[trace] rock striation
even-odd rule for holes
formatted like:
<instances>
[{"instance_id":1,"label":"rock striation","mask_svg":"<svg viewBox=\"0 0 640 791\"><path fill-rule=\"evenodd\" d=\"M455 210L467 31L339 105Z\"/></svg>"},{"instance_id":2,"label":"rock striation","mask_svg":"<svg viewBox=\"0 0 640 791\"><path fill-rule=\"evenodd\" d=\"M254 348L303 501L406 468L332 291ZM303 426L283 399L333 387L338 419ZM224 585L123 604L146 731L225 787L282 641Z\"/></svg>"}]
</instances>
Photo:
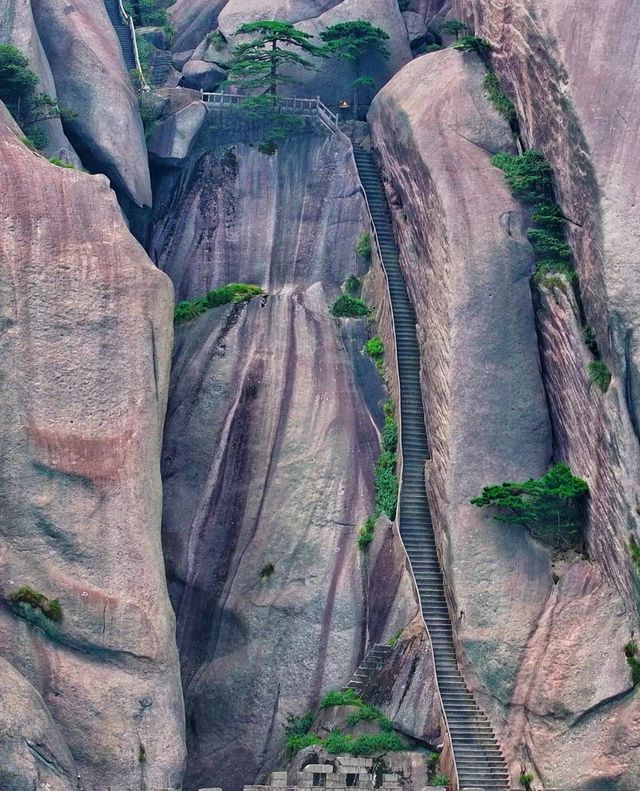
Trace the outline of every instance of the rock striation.
<instances>
[{"instance_id":1,"label":"rock striation","mask_svg":"<svg viewBox=\"0 0 640 791\"><path fill-rule=\"evenodd\" d=\"M327 309L348 274L361 274L368 264L355 256L357 238L366 225L350 145L346 139L305 136L291 141L272 158L245 144L221 145L191 155L182 175L166 174L158 189L157 212L162 212L171 194L171 211L157 223L153 246L160 265L172 276L179 298L192 298L230 281L260 283L269 295L244 304L214 309L177 329L163 459L165 489L164 542L170 593L175 607L187 712L189 756L185 787L219 784L233 791L281 767L285 718L314 707L325 690L345 686L370 642L385 642L415 617L417 604L395 533L383 525L368 557L357 548L356 532L372 509L373 466L379 451L380 402L384 397L373 364L361 355L368 328L364 320L335 320ZM424 696L425 706L413 720L400 702L405 690L390 689L384 701L420 739L439 730L430 665L417 667L411 695Z\"/></svg>"},{"instance_id":2,"label":"rock striation","mask_svg":"<svg viewBox=\"0 0 640 791\"><path fill-rule=\"evenodd\" d=\"M485 484L538 476L556 453L559 459L574 460L553 438L545 400L530 289L531 257L524 233L524 215L489 160L490 154L513 147L511 135L482 92L484 68L474 57L450 50L421 57L405 68L378 95L370 113L374 141L386 175L402 252L401 260L417 312L423 351L423 389L433 458L426 472L433 511L440 529L441 556L446 569L452 612L459 613L457 628L463 666L498 728L515 776L523 763L534 767L543 782L560 788L579 780L587 788L623 788L633 774L635 757L621 758L607 735L629 709L631 681L621 648L633 631L633 621L610 578L577 557L558 564L546 549L518 530L492 521L468 504ZM557 338L542 349L545 368L559 353ZM598 482L583 463L574 466L597 489ZM565 680L577 664L585 670L574 685ZM583 638L590 652L575 659ZM586 610L597 627L583 624ZM568 625L582 625L581 639ZM578 413L583 426L592 426L584 413ZM632 733L624 728L623 744L628 744Z\"/></svg>"},{"instance_id":3,"label":"rock striation","mask_svg":"<svg viewBox=\"0 0 640 791\"><path fill-rule=\"evenodd\" d=\"M106 178L56 167L27 149L13 131L6 111L1 107L0 144L0 327L0 430L4 454L0 480L2 519L0 523L0 653L3 663L1 771L3 791L17 791L47 782L57 791L77 788L77 774L83 788L172 786L179 784L184 758L184 723L173 615L167 594L160 538L161 503L160 456L172 341L172 289L167 277L158 271L129 233ZM12 604L10 596L25 585L61 604L62 620L53 620L29 604Z\"/></svg>"}]
</instances>

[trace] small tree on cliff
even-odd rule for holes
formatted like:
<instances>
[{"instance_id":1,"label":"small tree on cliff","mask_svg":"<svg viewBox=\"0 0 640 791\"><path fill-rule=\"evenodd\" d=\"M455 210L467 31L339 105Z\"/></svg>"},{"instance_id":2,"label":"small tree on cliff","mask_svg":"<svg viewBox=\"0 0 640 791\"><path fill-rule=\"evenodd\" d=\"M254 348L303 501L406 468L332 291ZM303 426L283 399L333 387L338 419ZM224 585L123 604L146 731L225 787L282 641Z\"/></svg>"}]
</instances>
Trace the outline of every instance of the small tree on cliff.
<instances>
[{"instance_id":1,"label":"small tree on cliff","mask_svg":"<svg viewBox=\"0 0 640 791\"><path fill-rule=\"evenodd\" d=\"M322 56L323 52L321 48L310 43L313 36L297 29L291 23L275 20L263 20L244 24L236 31L236 35L257 35L253 40L238 45L234 50L228 76L228 82L251 90L262 90L273 97L277 96L279 86L294 84L298 81L289 74L282 74L282 67L294 67L306 69L314 69L311 61L294 50L298 49L311 56Z\"/></svg>"},{"instance_id":2,"label":"small tree on cliff","mask_svg":"<svg viewBox=\"0 0 640 791\"><path fill-rule=\"evenodd\" d=\"M29 60L13 45L0 45L0 97L17 122L36 147L43 148L47 145L46 135L35 125L45 120L58 117L71 118L74 114L60 108L56 99L44 93L37 93L39 78L29 67Z\"/></svg>"},{"instance_id":3,"label":"small tree on cliff","mask_svg":"<svg viewBox=\"0 0 640 791\"><path fill-rule=\"evenodd\" d=\"M339 59L353 63L355 68L355 79L352 85L354 92L353 101L354 117L358 119L359 87L370 87L375 88L375 82L371 76L362 74L363 59L368 55L376 55L381 58L388 59L390 55L385 43L389 38L388 34L380 28L374 26L366 20L354 20L333 25L321 32L320 36L325 43L327 53Z\"/></svg>"},{"instance_id":4,"label":"small tree on cliff","mask_svg":"<svg viewBox=\"0 0 640 791\"><path fill-rule=\"evenodd\" d=\"M467 29L467 25L462 21L455 19L451 19L442 24L439 31L441 35L455 35L456 43L459 39L459 35L462 31Z\"/></svg>"}]
</instances>

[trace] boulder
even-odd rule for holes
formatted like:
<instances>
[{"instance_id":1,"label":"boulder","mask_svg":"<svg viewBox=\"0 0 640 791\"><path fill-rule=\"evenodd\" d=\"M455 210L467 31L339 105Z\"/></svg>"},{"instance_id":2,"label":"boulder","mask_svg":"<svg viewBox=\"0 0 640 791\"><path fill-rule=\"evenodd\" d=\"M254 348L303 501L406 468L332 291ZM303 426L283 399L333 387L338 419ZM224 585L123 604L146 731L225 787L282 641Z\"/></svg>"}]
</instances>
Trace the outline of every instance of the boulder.
<instances>
[{"instance_id":1,"label":"boulder","mask_svg":"<svg viewBox=\"0 0 640 791\"><path fill-rule=\"evenodd\" d=\"M86 166L103 172L122 190L141 206L151 204L151 191L145 140L136 97L133 91L118 40L103 3L96 3L91 0L75 0L74 4L63 6L56 0L38 0L33 7L38 30L54 77L60 103L77 114L67 125L74 145L80 153Z\"/></svg>"},{"instance_id":2,"label":"boulder","mask_svg":"<svg viewBox=\"0 0 640 791\"><path fill-rule=\"evenodd\" d=\"M146 27L140 27L136 29L136 35L144 40L154 47L161 50L168 49L169 43L167 34L164 28L155 26L150 26Z\"/></svg>"},{"instance_id":3,"label":"boulder","mask_svg":"<svg viewBox=\"0 0 640 791\"><path fill-rule=\"evenodd\" d=\"M427 31L427 26L423 16L415 12L406 11L402 15L410 42L424 35Z\"/></svg>"},{"instance_id":4,"label":"boulder","mask_svg":"<svg viewBox=\"0 0 640 791\"><path fill-rule=\"evenodd\" d=\"M226 6L227 0L177 0L168 10L171 23L175 32L175 36L172 47L177 52L184 50L194 49L205 37L209 33L215 29L219 12Z\"/></svg>"},{"instance_id":5,"label":"boulder","mask_svg":"<svg viewBox=\"0 0 640 791\"><path fill-rule=\"evenodd\" d=\"M203 60L190 59L183 67L181 81L181 85L188 88L207 91L214 91L227 77L227 72L214 63Z\"/></svg>"},{"instance_id":6,"label":"boulder","mask_svg":"<svg viewBox=\"0 0 640 791\"><path fill-rule=\"evenodd\" d=\"M206 116L206 108L200 100L192 103L159 122L156 126L149 144L149 151L151 155L160 159L175 160L184 160L188 155L194 140L201 128Z\"/></svg>"},{"instance_id":7,"label":"boulder","mask_svg":"<svg viewBox=\"0 0 640 791\"><path fill-rule=\"evenodd\" d=\"M84 787L169 787L179 782L184 758L184 718L173 614L167 594L160 538L161 503L160 454L170 366L173 298L170 282L153 264L130 234L106 178L55 166L25 147L0 116L0 257L11 264L0 271L0 406L0 440L7 451L0 474L3 508L0 561L0 655L25 681L15 680L15 698L2 696L2 715L10 717L21 739L33 739L38 753L60 770L57 789L66 789L62 779L77 770ZM54 621L28 605L12 606L8 596L25 585L61 603L62 621ZM46 765L25 764L25 778L46 777ZM24 758L23 748L14 744L16 760Z\"/></svg>"}]
</instances>

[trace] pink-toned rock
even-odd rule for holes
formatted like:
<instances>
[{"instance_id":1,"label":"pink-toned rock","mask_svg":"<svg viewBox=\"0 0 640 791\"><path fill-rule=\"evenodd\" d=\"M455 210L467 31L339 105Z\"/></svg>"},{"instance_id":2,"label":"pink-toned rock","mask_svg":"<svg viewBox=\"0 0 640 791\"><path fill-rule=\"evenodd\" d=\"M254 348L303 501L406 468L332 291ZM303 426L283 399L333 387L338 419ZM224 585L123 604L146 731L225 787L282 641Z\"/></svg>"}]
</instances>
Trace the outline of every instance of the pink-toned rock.
<instances>
[{"instance_id":1,"label":"pink-toned rock","mask_svg":"<svg viewBox=\"0 0 640 791\"><path fill-rule=\"evenodd\" d=\"M114 183L140 205L151 205L151 191L145 139L136 97L133 91L118 40L103 3L92 0L74 0L74 4L61 5L57 0L34 0L33 9L39 34L52 71L61 105L75 112L77 116L67 124L73 142L86 166L105 172Z\"/></svg>"},{"instance_id":2,"label":"pink-toned rock","mask_svg":"<svg viewBox=\"0 0 640 791\"><path fill-rule=\"evenodd\" d=\"M367 560L356 544L357 530L372 509L373 465L379 451L380 403L385 396L373 365L361 353L367 329L365 321L336 321L327 309L348 274L361 274L366 264L355 256L356 241L366 224L350 146L344 137L308 137L292 139L271 158L246 144L219 145L185 163L190 180L169 172L159 187L159 209L171 197L173 213L158 225L153 244L160 264L171 275L181 298L192 298L230 281L256 282L269 292L268 298L214 310L178 328L164 449L165 506L164 539L170 588L176 611L191 745L186 785L220 784L233 791L280 768L286 714L298 715L315 706L323 692L344 686L363 657L368 642L385 642L415 618L417 606L400 547L388 524L381 523ZM387 702L408 729L437 730L439 719L433 708L433 673L426 650L410 692L425 703L413 719L399 702L404 690L389 685Z\"/></svg>"},{"instance_id":3,"label":"pink-toned rock","mask_svg":"<svg viewBox=\"0 0 640 791\"><path fill-rule=\"evenodd\" d=\"M177 52L193 49L212 31L216 28L218 14L229 0L178 0L168 9L172 26L175 32L175 37L171 48Z\"/></svg>"},{"instance_id":4,"label":"pink-toned rock","mask_svg":"<svg viewBox=\"0 0 640 791\"><path fill-rule=\"evenodd\" d=\"M3 515L0 524L0 654L22 678L12 697L2 699L33 713L32 718L3 710L27 740L41 729L43 746L59 761L60 782L53 788L67 790L62 779L76 768L84 788L166 786L179 783L184 756L183 711L172 611L167 595L160 540L161 488L159 464L172 343L172 288L167 278L155 268L128 231L106 178L57 167L29 151L4 123L0 127L0 253L0 323L1 327L0 434L5 453L0 476ZM27 605L10 606L9 595L26 585L61 603L63 621L55 623ZM24 778L39 777L34 768L26 765Z\"/></svg>"},{"instance_id":5,"label":"pink-toned rock","mask_svg":"<svg viewBox=\"0 0 640 791\"><path fill-rule=\"evenodd\" d=\"M468 504L484 484L537 476L551 461L550 430L540 379L538 349L529 286L531 259L523 233L523 213L510 195L499 172L490 166L489 153L512 147L508 131L482 93L484 70L475 57L450 50L419 58L397 75L376 98L370 114L374 138L389 182L403 266L416 307L424 354L423 387L433 458L426 471L453 610L461 613L457 628L464 671L492 717L516 778L521 764L538 768L536 777L549 786L588 789L627 789L638 768L632 728L619 725L631 710L630 675L621 649L633 632L633 619L622 598L629 575L627 558L621 573L615 565L629 550L610 518L630 519L621 491L634 469L635 450L627 423L613 412L604 417L597 393L587 386L586 365L591 358L582 342L577 308L562 306L562 291L545 296L539 312L543 369L552 412L557 459L565 460L592 485L591 509L600 514L599 530L588 528L589 547L600 567L575 559L553 564L549 552L516 527L496 523ZM612 391L603 402L619 406L621 399Z\"/></svg>"}]
</instances>

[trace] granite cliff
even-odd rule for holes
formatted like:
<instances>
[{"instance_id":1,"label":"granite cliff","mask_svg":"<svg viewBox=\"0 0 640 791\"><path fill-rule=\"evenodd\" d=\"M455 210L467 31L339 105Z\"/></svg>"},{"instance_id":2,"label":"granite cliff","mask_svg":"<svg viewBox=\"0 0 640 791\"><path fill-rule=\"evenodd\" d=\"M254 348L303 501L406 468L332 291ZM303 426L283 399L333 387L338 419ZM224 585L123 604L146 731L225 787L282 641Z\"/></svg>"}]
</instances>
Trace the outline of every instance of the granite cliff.
<instances>
[{"instance_id":1,"label":"granite cliff","mask_svg":"<svg viewBox=\"0 0 640 791\"><path fill-rule=\"evenodd\" d=\"M388 31L390 59L368 62L375 80L368 128L349 128L375 155L384 177L403 272L416 313L422 361L421 382L431 453L425 472L460 666L499 736L515 785L523 766L534 774L536 786L581 791L637 791L640 766L638 695L622 648L638 631L638 573L630 549L640 543L640 295L638 291L638 8L624 0L584 4L570 0L314 0L279 2L177 0L168 10L174 37L156 29L144 34L164 48L164 87L142 98L134 93L117 36L102 3L0 0L0 40L24 51L44 90L73 114L44 122L48 156L60 156L89 172L58 167L24 146L21 131L0 105L0 321L3 461L0 467L0 695L0 787L9 791L220 786L233 791L287 764L283 749L286 718L313 709L327 690L344 686L372 643L398 643L368 694L403 735L425 749L446 743L429 644L397 526L381 518L367 553L358 550L356 532L373 509L373 468L380 449L383 399L398 399L390 308L379 260L356 255L357 240L370 227L348 137L308 126L271 156L259 152L260 130L204 108L193 88L219 86L242 22L278 17L314 34L332 23L364 17ZM554 552L519 527L498 522L468 502L487 484L535 477L560 460L588 482L584 552ZM524 148L541 150L552 167L579 279L575 287L561 278L535 284L528 210L514 198L490 156ZM483 86L487 68L475 54L449 49L415 57L417 39L432 43L444 16L461 19L491 45L491 65L519 115L519 137L492 106ZM250 301L221 306L172 328L174 301L193 300L229 282L255 283L264 292ZM291 92L320 97L332 107L348 95L353 68L321 59ZM328 310L350 275L357 275L376 319L335 319ZM387 352L386 386L361 347L374 331L383 338ZM588 377L595 353L613 374L604 393ZM425 774L419 762L407 770L406 791L421 791ZM303 751L291 766L311 760Z\"/></svg>"}]
</instances>

